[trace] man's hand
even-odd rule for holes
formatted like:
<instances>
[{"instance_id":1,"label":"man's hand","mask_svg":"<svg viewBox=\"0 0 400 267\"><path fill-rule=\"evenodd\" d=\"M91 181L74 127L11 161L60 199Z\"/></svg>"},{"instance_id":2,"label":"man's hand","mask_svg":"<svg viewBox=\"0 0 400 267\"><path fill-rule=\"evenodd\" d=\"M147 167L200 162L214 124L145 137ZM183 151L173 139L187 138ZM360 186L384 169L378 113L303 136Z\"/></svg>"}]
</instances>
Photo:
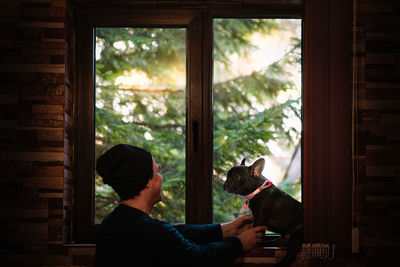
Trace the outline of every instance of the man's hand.
<instances>
[{"instance_id":1,"label":"man's hand","mask_svg":"<svg viewBox=\"0 0 400 267\"><path fill-rule=\"evenodd\" d=\"M235 236L239 235L252 227L253 220L253 216L250 214L246 215L241 216L230 222L221 224L222 233L224 238L230 236Z\"/></svg>"},{"instance_id":2,"label":"man's hand","mask_svg":"<svg viewBox=\"0 0 400 267\"><path fill-rule=\"evenodd\" d=\"M264 235L264 231L268 228L265 226L257 226L249 229L240 234L238 237L242 244L242 250L245 251L249 250L257 246L257 244L261 242Z\"/></svg>"}]
</instances>

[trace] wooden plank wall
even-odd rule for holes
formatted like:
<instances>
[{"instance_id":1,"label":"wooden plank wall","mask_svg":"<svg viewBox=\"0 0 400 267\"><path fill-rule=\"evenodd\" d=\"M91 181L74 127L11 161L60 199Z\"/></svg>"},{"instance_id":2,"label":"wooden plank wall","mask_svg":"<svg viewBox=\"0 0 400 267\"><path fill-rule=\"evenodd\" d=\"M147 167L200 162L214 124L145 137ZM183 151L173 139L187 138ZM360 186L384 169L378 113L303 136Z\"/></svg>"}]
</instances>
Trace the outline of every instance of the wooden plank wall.
<instances>
[{"instance_id":1,"label":"wooden plank wall","mask_svg":"<svg viewBox=\"0 0 400 267\"><path fill-rule=\"evenodd\" d=\"M354 215L355 223L360 225L360 243L361 253L365 256L367 264L374 264L380 266L400 266L400 160L400 2L389 0L357 0L356 17L356 44L355 51L357 70L356 84L358 97L358 109L356 123L358 149L356 163L358 167L358 193L359 199L358 212Z\"/></svg>"},{"instance_id":2,"label":"wooden plank wall","mask_svg":"<svg viewBox=\"0 0 400 267\"><path fill-rule=\"evenodd\" d=\"M71 141L73 121L73 91L69 84L74 78L73 72L65 68L65 63L73 61L73 51L65 42L73 32L68 31L71 19L66 16L67 0L1 0L0 8L0 188L0 266L92 266L95 248L90 245L64 245L65 241L71 240L72 172L72 154ZM357 191L359 199L358 212L354 217L360 228L360 259L356 262L381 266L399 266L400 256L400 185L400 4L394 0L357 0L359 7L357 14L357 36L359 43L355 52L358 62L357 98L358 102L356 131L358 136L356 149L357 155ZM350 266L353 261L349 259L341 264Z\"/></svg>"},{"instance_id":3,"label":"wooden plank wall","mask_svg":"<svg viewBox=\"0 0 400 267\"><path fill-rule=\"evenodd\" d=\"M73 94L69 84L72 77L66 75L65 62L72 59L72 52L66 58L66 51L71 51L71 47L66 47L66 0L1 0L0 5L0 127L0 144L1 148L0 185L0 266L89 266L93 264L94 246L70 245L64 246L64 241L71 239L71 221L72 189L71 173L72 163L71 158L72 152L70 139L73 114L72 109Z\"/></svg>"}]
</instances>

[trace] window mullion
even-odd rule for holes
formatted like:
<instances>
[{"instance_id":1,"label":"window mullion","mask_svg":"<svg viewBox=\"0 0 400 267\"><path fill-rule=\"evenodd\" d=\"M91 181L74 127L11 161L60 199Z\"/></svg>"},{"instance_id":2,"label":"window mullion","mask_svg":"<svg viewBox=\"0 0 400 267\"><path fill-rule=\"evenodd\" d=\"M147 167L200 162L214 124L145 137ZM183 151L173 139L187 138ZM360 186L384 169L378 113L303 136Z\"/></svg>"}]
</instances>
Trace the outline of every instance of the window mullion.
<instances>
[{"instance_id":1,"label":"window mullion","mask_svg":"<svg viewBox=\"0 0 400 267\"><path fill-rule=\"evenodd\" d=\"M211 166L210 158L206 156L212 149L209 143L211 139L207 133L211 130L209 120L205 111L210 104L207 103L207 94L204 84L206 74L204 74L204 38L203 34L204 28L204 24L202 24L202 18L199 13L191 22L188 27L188 93L187 132L187 162L186 185L186 223L208 223L212 222L212 194L211 177L207 173L207 166Z\"/></svg>"}]
</instances>

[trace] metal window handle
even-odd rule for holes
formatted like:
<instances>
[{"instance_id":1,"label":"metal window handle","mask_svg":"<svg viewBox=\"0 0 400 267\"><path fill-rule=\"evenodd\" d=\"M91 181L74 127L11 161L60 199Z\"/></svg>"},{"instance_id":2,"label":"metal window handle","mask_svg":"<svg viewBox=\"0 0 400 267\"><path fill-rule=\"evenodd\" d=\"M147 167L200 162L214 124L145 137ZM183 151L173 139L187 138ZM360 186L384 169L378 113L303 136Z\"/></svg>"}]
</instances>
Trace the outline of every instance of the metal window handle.
<instances>
[{"instance_id":1,"label":"metal window handle","mask_svg":"<svg viewBox=\"0 0 400 267\"><path fill-rule=\"evenodd\" d=\"M193 152L198 152L198 141L199 129L199 125L198 121L193 121L192 126L193 142Z\"/></svg>"}]
</instances>

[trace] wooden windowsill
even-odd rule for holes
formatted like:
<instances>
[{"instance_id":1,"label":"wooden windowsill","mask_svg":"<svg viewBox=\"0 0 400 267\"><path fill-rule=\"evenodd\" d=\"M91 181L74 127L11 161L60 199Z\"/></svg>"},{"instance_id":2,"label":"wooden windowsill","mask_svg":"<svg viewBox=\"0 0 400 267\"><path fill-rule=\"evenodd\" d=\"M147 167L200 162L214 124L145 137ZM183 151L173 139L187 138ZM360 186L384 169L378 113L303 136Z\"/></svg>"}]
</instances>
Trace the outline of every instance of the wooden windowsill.
<instances>
[{"instance_id":1,"label":"wooden windowsill","mask_svg":"<svg viewBox=\"0 0 400 267\"><path fill-rule=\"evenodd\" d=\"M258 247L243 253L234 261L234 266L246 266L246 264L259 264L265 266L265 264L270 264L272 265L278 263L285 257L286 253L286 247Z\"/></svg>"}]
</instances>

